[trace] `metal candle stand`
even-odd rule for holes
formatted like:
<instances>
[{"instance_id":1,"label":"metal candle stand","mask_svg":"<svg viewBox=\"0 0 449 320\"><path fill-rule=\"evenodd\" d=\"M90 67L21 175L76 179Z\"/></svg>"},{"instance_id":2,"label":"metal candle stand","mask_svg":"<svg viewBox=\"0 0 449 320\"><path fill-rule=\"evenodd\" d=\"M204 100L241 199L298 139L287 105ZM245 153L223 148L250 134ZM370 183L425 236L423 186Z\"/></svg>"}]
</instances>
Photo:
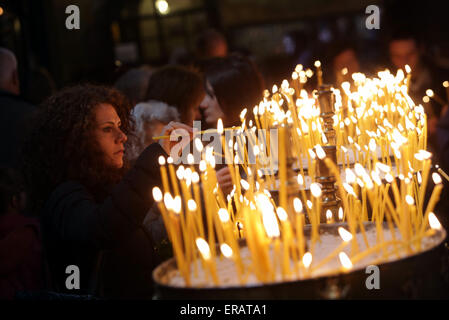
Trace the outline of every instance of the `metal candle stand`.
<instances>
[{"instance_id":1,"label":"metal candle stand","mask_svg":"<svg viewBox=\"0 0 449 320\"><path fill-rule=\"evenodd\" d=\"M328 142L326 146L322 146L327 158L328 158L337 164L336 149L336 138L335 131L333 127L333 116L335 115L334 106L334 95L331 89L331 86L326 84L320 86L318 90L318 101L320 108L320 116L323 120L324 124L324 133ZM341 200L336 196L337 190L335 184L336 180L335 176L331 173L324 160L318 159L318 167L316 181L321 184L322 188L320 220L320 222L327 221L328 217L325 215L329 210L332 214L331 221L337 221L338 212Z\"/></svg>"}]
</instances>

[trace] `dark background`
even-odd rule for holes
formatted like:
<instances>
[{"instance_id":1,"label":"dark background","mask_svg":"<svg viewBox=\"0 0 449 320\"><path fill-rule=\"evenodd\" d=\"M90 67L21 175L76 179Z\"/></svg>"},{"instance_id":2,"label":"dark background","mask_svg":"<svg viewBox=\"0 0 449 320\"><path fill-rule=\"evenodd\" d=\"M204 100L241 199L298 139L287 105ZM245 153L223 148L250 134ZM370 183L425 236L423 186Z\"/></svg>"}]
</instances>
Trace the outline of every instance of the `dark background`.
<instances>
[{"instance_id":1,"label":"dark background","mask_svg":"<svg viewBox=\"0 0 449 320\"><path fill-rule=\"evenodd\" d=\"M52 91L67 85L83 81L111 84L128 68L143 64L157 66L168 63L174 52L181 49L192 50L198 34L208 28L214 28L224 33L228 41L231 51L240 51L254 58L263 73L267 87L289 77L293 68L283 45L283 35L290 31L299 31L306 35L308 45L314 45L314 59L321 59L326 66L326 53L322 46L343 37L350 38L360 53L361 64L366 71L387 63L387 51L384 44L391 31L399 25L414 31L424 40L426 54L443 67L449 68L449 1L410 1L388 0L380 1L338 0L167 0L170 10L168 14L160 14L156 9L155 0L0 0L3 13L0 17L0 45L12 49L18 57L22 91L25 97L37 104ZM365 28L365 8L373 3L381 8L380 30L369 30ZM65 8L72 3L80 8L81 30L67 30L65 26L67 16Z\"/></svg>"}]
</instances>

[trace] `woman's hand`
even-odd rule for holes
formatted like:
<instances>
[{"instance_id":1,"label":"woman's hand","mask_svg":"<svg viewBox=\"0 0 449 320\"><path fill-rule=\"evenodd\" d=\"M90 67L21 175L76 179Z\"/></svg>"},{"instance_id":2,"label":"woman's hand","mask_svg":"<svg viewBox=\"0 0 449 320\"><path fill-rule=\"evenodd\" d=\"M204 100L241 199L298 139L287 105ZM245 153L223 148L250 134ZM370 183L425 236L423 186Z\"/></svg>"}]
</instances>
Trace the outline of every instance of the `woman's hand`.
<instances>
[{"instance_id":1,"label":"woman's hand","mask_svg":"<svg viewBox=\"0 0 449 320\"><path fill-rule=\"evenodd\" d=\"M193 129L187 125L177 122L172 121L162 129L162 135L170 136L167 138L159 139L159 143L165 151L169 155L174 158L178 157L180 152L186 147L192 138L193 134ZM182 137L181 141L178 140Z\"/></svg>"},{"instance_id":2,"label":"woman's hand","mask_svg":"<svg viewBox=\"0 0 449 320\"><path fill-rule=\"evenodd\" d=\"M228 167L224 167L216 172L217 179L218 183L224 194L225 195L229 194L231 191L233 187L232 177L231 175Z\"/></svg>"}]
</instances>

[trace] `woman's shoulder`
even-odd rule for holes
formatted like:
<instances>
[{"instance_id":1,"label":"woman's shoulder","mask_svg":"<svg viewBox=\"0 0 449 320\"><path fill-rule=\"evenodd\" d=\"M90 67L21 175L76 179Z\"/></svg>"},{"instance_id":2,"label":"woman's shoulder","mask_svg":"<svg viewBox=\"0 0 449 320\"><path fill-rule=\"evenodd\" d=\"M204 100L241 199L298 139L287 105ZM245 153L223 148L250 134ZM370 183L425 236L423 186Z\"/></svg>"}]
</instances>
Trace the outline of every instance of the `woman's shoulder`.
<instances>
[{"instance_id":1,"label":"woman's shoulder","mask_svg":"<svg viewBox=\"0 0 449 320\"><path fill-rule=\"evenodd\" d=\"M54 212L59 207L68 205L81 200L93 200L93 195L90 193L85 185L77 181L71 180L64 182L60 184L52 191L45 204L43 209L44 213Z\"/></svg>"}]
</instances>

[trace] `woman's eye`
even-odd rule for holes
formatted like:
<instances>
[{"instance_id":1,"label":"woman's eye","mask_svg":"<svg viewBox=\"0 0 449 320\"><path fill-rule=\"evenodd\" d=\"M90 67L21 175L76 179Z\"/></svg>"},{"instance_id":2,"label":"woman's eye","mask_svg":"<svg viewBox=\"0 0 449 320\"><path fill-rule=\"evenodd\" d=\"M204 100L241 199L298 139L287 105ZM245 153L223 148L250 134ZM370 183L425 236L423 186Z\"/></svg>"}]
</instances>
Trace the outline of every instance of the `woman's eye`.
<instances>
[{"instance_id":1,"label":"woman's eye","mask_svg":"<svg viewBox=\"0 0 449 320\"><path fill-rule=\"evenodd\" d=\"M112 132L112 128L110 127L105 127L107 128L103 128L103 132L110 133L108 132Z\"/></svg>"}]
</instances>

